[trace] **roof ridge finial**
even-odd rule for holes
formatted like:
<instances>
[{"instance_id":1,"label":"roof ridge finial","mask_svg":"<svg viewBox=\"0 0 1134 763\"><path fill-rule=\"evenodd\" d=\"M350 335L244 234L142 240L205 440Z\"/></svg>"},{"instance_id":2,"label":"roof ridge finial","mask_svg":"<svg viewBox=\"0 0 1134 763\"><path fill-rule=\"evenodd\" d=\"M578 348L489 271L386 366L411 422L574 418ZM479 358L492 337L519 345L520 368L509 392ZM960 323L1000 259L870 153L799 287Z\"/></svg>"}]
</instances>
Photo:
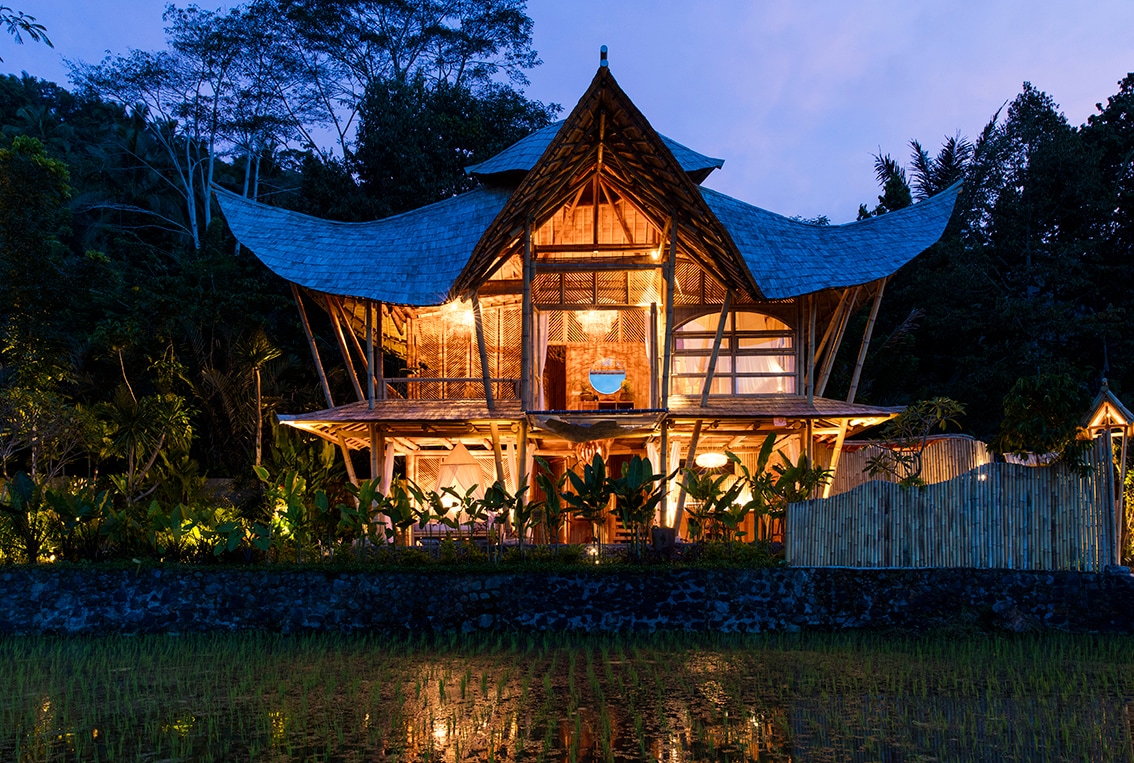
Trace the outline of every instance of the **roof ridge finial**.
<instances>
[{"instance_id":1,"label":"roof ridge finial","mask_svg":"<svg viewBox=\"0 0 1134 763\"><path fill-rule=\"evenodd\" d=\"M608 68L608 48L605 44L600 46L600 68Z\"/></svg>"}]
</instances>

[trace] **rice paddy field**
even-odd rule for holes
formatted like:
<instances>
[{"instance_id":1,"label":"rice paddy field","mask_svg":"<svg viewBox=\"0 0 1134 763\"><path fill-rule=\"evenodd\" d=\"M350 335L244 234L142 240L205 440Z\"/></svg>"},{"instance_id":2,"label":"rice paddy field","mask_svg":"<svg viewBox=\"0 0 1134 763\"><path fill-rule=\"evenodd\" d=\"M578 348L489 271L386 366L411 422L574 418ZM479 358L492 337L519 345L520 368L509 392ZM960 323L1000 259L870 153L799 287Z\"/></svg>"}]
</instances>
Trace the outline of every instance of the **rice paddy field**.
<instances>
[{"instance_id":1,"label":"rice paddy field","mask_svg":"<svg viewBox=\"0 0 1134 763\"><path fill-rule=\"evenodd\" d=\"M0 638L0 761L46 761L559 761L1132 761L1131 704L1134 700L1134 638L1089 636L890 635L874 634L789 634L762 636L674 635L603 637L504 634L416 638L228 634L94 638Z\"/></svg>"}]
</instances>

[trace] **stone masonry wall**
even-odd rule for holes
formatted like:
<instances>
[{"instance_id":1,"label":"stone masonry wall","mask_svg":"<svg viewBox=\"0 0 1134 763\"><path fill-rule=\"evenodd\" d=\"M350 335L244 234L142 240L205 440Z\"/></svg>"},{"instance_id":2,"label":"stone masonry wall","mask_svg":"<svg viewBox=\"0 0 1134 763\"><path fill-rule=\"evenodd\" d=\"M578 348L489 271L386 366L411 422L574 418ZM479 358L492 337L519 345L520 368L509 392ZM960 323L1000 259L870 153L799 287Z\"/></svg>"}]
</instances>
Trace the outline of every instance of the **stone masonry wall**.
<instances>
[{"instance_id":1,"label":"stone masonry wall","mask_svg":"<svg viewBox=\"0 0 1134 763\"><path fill-rule=\"evenodd\" d=\"M0 568L0 634L85 634L255 630L278 632L332 631L343 632L471 632L481 630L653 631L662 629L745 632L885 628L920 629L955 626L1024 631L1134 632L1134 578L1122 567L1112 574L978 570L886 570L810 569L596 571L573 573L502 573L382 572L157 568L105 570L42 566Z\"/></svg>"}]
</instances>

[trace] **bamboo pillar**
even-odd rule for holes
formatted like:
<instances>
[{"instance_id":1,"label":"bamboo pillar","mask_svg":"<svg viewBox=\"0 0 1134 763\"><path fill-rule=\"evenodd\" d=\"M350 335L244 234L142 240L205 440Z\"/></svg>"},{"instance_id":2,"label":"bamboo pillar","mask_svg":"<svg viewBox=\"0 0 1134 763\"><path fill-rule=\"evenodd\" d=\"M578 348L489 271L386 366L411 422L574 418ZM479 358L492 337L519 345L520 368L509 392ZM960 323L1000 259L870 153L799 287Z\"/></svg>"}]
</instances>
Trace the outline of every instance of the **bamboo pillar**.
<instances>
[{"instance_id":1,"label":"bamboo pillar","mask_svg":"<svg viewBox=\"0 0 1134 763\"><path fill-rule=\"evenodd\" d=\"M710 392L721 345L724 331L732 301L732 291L728 290L725 294L712 349L707 369L701 397L700 406L703 408L707 406L708 399ZM699 433L700 421L698 420L695 430ZM679 512L681 503L679 499Z\"/></svg>"},{"instance_id":2,"label":"bamboo pillar","mask_svg":"<svg viewBox=\"0 0 1134 763\"><path fill-rule=\"evenodd\" d=\"M1119 507L1118 512L1120 519L1120 529L1119 542L1120 546L1119 555L1119 564L1121 564L1121 551L1124 544L1124 537L1126 533L1126 518L1125 489L1127 470L1127 443L1130 431L1130 424L1128 421L1122 430L1122 438L1120 456L1121 461L1120 465L1119 480Z\"/></svg>"},{"instance_id":3,"label":"bamboo pillar","mask_svg":"<svg viewBox=\"0 0 1134 763\"><path fill-rule=\"evenodd\" d=\"M300 316L310 350L312 354L328 408L335 408L328 382L307 315L303 304L298 286L292 282L291 288Z\"/></svg>"},{"instance_id":4,"label":"bamboo pillar","mask_svg":"<svg viewBox=\"0 0 1134 763\"><path fill-rule=\"evenodd\" d=\"M385 400L387 396L386 384L384 377L384 348L383 337L384 323L382 302L376 302L374 305L376 316L375 324L376 358L373 368L378 400ZM407 319L406 331L407 335L407 355L408 353L408 340L411 335Z\"/></svg>"},{"instance_id":5,"label":"bamboo pillar","mask_svg":"<svg viewBox=\"0 0 1134 763\"><path fill-rule=\"evenodd\" d=\"M335 336L347 370L350 381L359 402L366 400L353 363L345 338L340 317L337 311L337 301L330 295L324 295L327 309L335 332Z\"/></svg>"},{"instance_id":6,"label":"bamboo pillar","mask_svg":"<svg viewBox=\"0 0 1134 763\"><path fill-rule=\"evenodd\" d=\"M674 314L674 296L675 272L678 229L676 216L672 216L670 223L670 246L668 260L665 271L666 276L665 305L666 314L664 332L664 345L661 398L661 407L668 410L668 403L672 355L672 341Z\"/></svg>"},{"instance_id":7,"label":"bamboo pillar","mask_svg":"<svg viewBox=\"0 0 1134 763\"><path fill-rule=\"evenodd\" d=\"M337 440L342 453L348 478L352 485L357 487L359 483L350 454L350 450L346 442L345 437L339 436Z\"/></svg>"},{"instance_id":8,"label":"bamboo pillar","mask_svg":"<svg viewBox=\"0 0 1134 763\"><path fill-rule=\"evenodd\" d=\"M831 478L823 488L822 497L829 498L837 470L843 447L848 425L848 419L841 419L839 429L836 440L830 466Z\"/></svg>"},{"instance_id":9,"label":"bamboo pillar","mask_svg":"<svg viewBox=\"0 0 1134 763\"><path fill-rule=\"evenodd\" d=\"M863 337L848 393L847 402L853 403L856 396L861 374L868 350L879 309L887 278L882 278L879 282Z\"/></svg>"},{"instance_id":10,"label":"bamboo pillar","mask_svg":"<svg viewBox=\"0 0 1134 763\"><path fill-rule=\"evenodd\" d=\"M519 422L517 471L516 480L516 494L521 506L524 504L524 495L523 488L527 486L529 478L527 467L528 443L528 426L526 417Z\"/></svg>"},{"instance_id":11,"label":"bamboo pillar","mask_svg":"<svg viewBox=\"0 0 1134 763\"><path fill-rule=\"evenodd\" d=\"M820 398L825 394L825 390L833 368L837 353L843 339L848 322L856 304L859 287L855 287L851 297L846 303L838 317L839 321L831 345L827 348L818 384L817 394Z\"/></svg>"},{"instance_id":12,"label":"bamboo pillar","mask_svg":"<svg viewBox=\"0 0 1134 763\"><path fill-rule=\"evenodd\" d=\"M474 324L481 369L481 374L488 411L495 411L495 406L490 371L484 333L482 312L477 292L473 291L471 298L474 316ZM493 433L497 449L499 448L498 435L495 430L495 424L493 424Z\"/></svg>"},{"instance_id":13,"label":"bamboo pillar","mask_svg":"<svg viewBox=\"0 0 1134 763\"><path fill-rule=\"evenodd\" d=\"M651 371L649 378L650 382L650 407L655 409L659 407L659 391L658 363L659 359L658 342L659 325L658 320L658 307L656 302L652 302L650 306L649 321L649 329L651 333L650 356L649 360Z\"/></svg>"},{"instance_id":14,"label":"bamboo pillar","mask_svg":"<svg viewBox=\"0 0 1134 763\"><path fill-rule=\"evenodd\" d=\"M687 470L692 469L695 463L696 452L703 422L701 419L696 420L689 444L684 467ZM683 517L684 505L686 498L686 493L684 480L680 480L680 484L675 513L674 527L679 529Z\"/></svg>"},{"instance_id":15,"label":"bamboo pillar","mask_svg":"<svg viewBox=\"0 0 1134 763\"><path fill-rule=\"evenodd\" d=\"M502 485L506 485L504 474L503 463L499 430L497 422L490 422L491 439L493 450L494 462L496 477L497 481Z\"/></svg>"},{"instance_id":16,"label":"bamboo pillar","mask_svg":"<svg viewBox=\"0 0 1134 763\"><path fill-rule=\"evenodd\" d=\"M807 366L807 393L809 406L813 405L815 390L815 351L817 308L814 294L808 296L808 343Z\"/></svg>"},{"instance_id":17,"label":"bamboo pillar","mask_svg":"<svg viewBox=\"0 0 1134 763\"><path fill-rule=\"evenodd\" d=\"M522 346L521 359L521 404L524 410L531 410L531 390L533 349L531 345L532 339L532 322L533 318L532 291L532 222L529 216L525 224L524 235L523 263L522 267L523 275L521 341Z\"/></svg>"},{"instance_id":18,"label":"bamboo pillar","mask_svg":"<svg viewBox=\"0 0 1134 763\"><path fill-rule=\"evenodd\" d=\"M379 458L379 454L383 451L384 441L384 436L379 434L377 425L373 423L368 424L370 447L369 462L370 480L378 480L381 476Z\"/></svg>"},{"instance_id":19,"label":"bamboo pillar","mask_svg":"<svg viewBox=\"0 0 1134 763\"><path fill-rule=\"evenodd\" d=\"M827 346L827 343L835 329L838 320L843 310L846 299L849 293L849 289L844 289L831 319L818 342L817 349L817 354L821 354Z\"/></svg>"},{"instance_id":20,"label":"bamboo pillar","mask_svg":"<svg viewBox=\"0 0 1134 763\"><path fill-rule=\"evenodd\" d=\"M373 318L373 306L369 300L365 302L366 316L367 365L367 388L368 410L374 410L376 393L375 366L375 348Z\"/></svg>"},{"instance_id":21,"label":"bamboo pillar","mask_svg":"<svg viewBox=\"0 0 1134 763\"><path fill-rule=\"evenodd\" d=\"M662 474L668 477L669 469L668 458L669 460L668 447L668 424L667 420L663 418L660 423L661 429L660 440L661 438L659 458ZM668 494L669 490L668 479L663 480L663 490L660 508L663 525L668 519ZM679 526L675 524L668 525L674 528L676 534L680 530Z\"/></svg>"}]
</instances>

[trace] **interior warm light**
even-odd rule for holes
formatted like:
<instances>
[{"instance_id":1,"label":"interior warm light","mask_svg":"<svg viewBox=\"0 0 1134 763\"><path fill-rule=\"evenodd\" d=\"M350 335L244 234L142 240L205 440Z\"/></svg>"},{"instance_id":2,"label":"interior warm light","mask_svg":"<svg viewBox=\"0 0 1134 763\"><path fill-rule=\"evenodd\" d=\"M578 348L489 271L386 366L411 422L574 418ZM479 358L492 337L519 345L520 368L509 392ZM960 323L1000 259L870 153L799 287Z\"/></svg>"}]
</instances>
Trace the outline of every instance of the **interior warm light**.
<instances>
[{"instance_id":1,"label":"interior warm light","mask_svg":"<svg viewBox=\"0 0 1134 763\"><path fill-rule=\"evenodd\" d=\"M715 469L724 467L728 462L728 458L724 453L716 452L705 452L697 455L695 459L696 465L702 468L709 469Z\"/></svg>"},{"instance_id":2,"label":"interior warm light","mask_svg":"<svg viewBox=\"0 0 1134 763\"><path fill-rule=\"evenodd\" d=\"M615 316L612 311L588 310L576 314L576 318L586 334L596 340L603 341L613 326Z\"/></svg>"},{"instance_id":3,"label":"interior warm light","mask_svg":"<svg viewBox=\"0 0 1134 763\"><path fill-rule=\"evenodd\" d=\"M471 304L459 301L454 301L447 304L445 308L448 320L459 325L463 328L471 328L475 322L474 313L472 309Z\"/></svg>"}]
</instances>

